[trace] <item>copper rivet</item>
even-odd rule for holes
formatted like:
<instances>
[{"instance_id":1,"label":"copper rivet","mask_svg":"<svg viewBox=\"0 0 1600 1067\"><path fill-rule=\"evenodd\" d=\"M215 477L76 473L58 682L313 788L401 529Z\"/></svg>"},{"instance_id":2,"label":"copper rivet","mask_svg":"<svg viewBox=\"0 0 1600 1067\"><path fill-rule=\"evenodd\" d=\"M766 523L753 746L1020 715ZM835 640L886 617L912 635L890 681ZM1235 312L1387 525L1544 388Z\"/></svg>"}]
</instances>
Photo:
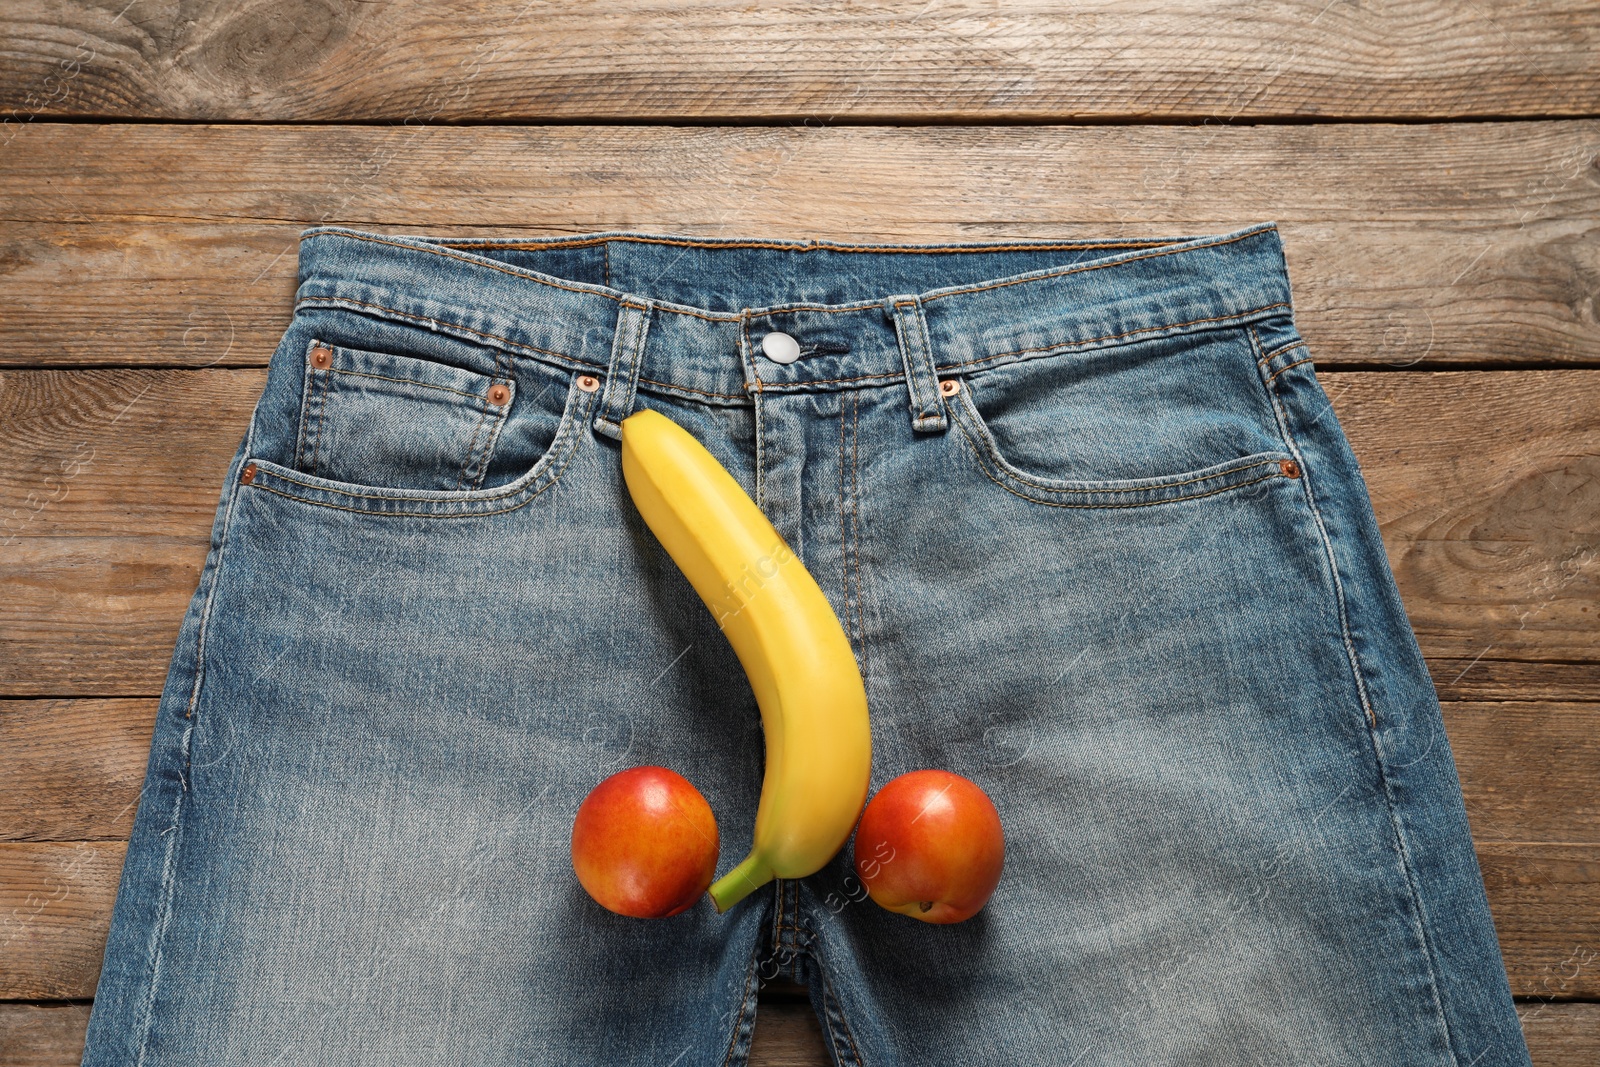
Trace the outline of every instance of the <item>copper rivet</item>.
<instances>
[{"instance_id":1,"label":"copper rivet","mask_svg":"<svg viewBox=\"0 0 1600 1067\"><path fill-rule=\"evenodd\" d=\"M322 345L316 345L311 349L310 360L313 366L319 369L326 369L331 365L332 357L332 350Z\"/></svg>"},{"instance_id":2,"label":"copper rivet","mask_svg":"<svg viewBox=\"0 0 1600 1067\"><path fill-rule=\"evenodd\" d=\"M1283 475L1290 478L1296 478L1300 477L1301 471L1297 462L1291 459L1287 459L1280 462L1280 469Z\"/></svg>"},{"instance_id":3,"label":"copper rivet","mask_svg":"<svg viewBox=\"0 0 1600 1067\"><path fill-rule=\"evenodd\" d=\"M580 375L577 380L578 387L583 391L592 393L599 389L600 382L596 377L589 375Z\"/></svg>"},{"instance_id":4,"label":"copper rivet","mask_svg":"<svg viewBox=\"0 0 1600 1067\"><path fill-rule=\"evenodd\" d=\"M944 396L952 396L958 393L960 389L960 381L953 379L947 379L939 381L939 391Z\"/></svg>"},{"instance_id":5,"label":"copper rivet","mask_svg":"<svg viewBox=\"0 0 1600 1067\"><path fill-rule=\"evenodd\" d=\"M488 397L489 402L497 406L505 404L509 398L510 392L507 386L501 383L496 383L489 388Z\"/></svg>"},{"instance_id":6,"label":"copper rivet","mask_svg":"<svg viewBox=\"0 0 1600 1067\"><path fill-rule=\"evenodd\" d=\"M242 483L247 485L252 483L257 472L257 468L255 464L248 464L241 473L240 480Z\"/></svg>"}]
</instances>

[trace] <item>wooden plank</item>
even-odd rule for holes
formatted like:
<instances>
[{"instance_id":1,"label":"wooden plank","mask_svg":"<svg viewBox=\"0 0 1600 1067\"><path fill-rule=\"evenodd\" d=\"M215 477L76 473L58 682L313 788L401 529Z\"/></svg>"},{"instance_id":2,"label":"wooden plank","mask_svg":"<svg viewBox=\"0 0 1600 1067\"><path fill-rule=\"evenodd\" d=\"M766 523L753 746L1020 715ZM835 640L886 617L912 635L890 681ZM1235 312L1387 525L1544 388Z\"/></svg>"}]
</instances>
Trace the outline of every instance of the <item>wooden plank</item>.
<instances>
[{"instance_id":1,"label":"wooden plank","mask_svg":"<svg viewBox=\"0 0 1600 1067\"><path fill-rule=\"evenodd\" d=\"M0 1002L0 1067L79 1067L82 1056L91 1007L88 1003L47 1003L29 1004Z\"/></svg>"},{"instance_id":2,"label":"wooden plank","mask_svg":"<svg viewBox=\"0 0 1600 1067\"><path fill-rule=\"evenodd\" d=\"M1591 999L1600 998L1600 844L1490 843L1476 842L1478 858L1514 995Z\"/></svg>"},{"instance_id":3,"label":"wooden plank","mask_svg":"<svg viewBox=\"0 0 1600 1067\"><path fill-rule=\"evenodd\" d=\"M1600 1061L1600 1003L1567 1003L1535 1001L1519 1004L1519 1015L1534 1067L1591 1067Z\"/></svg>"},{"instance_id":4,"label":"wooden plank","mask_svg":"<svg viewBox=\"0 0 1600 1067\"><path fill-rule=\"evenodd\" d=\"M91 1005L76 1003L0 1004L0 1067L77 1067L81 1057ZM1578 1002L1526 1003L1518 1004L1534 1067L1591 1067L1600 1057L1600 1004ZM821 1028L813 1009L805 1001L763 999L760 1005L749 1062L750 1067L830 1067L832 1061L823 1042Z\"/></svg>"},{"instance_id":5,"label":"wooden plank","mask_svg":"<svg viewBox=\"0 0 1600 1067\"><path fill-rule=\"evenodd\" d=\"M72 999L92 996L98 977L126 844L101 841L64 843L0 843L0 999Z\"/></svg>"},{"instance_id":6,"label":"wooden plank","mask_svg":"<svg viewBox=\"0 0 1600 1067\"><path fill-rule=\"evenodd\" d=\"M1442 705L1446 731L1461 780L1475 840L1486 845L1498 841L1545 842L1600 842L1600 710L1600 703L1491 702L1447 702ZM108 807L115 805L120 793L109 799Z\"/></svg>"},{"instance_id":7,"label":"wooden plank","mask_svg":"<svg viewBox=\"0 0 1600 1067\"><path fill-rule=\"evenodd\" d=\"M155 698L136 699L0 701L0 752L6 753L6 774L0 781L0 840L25 841L127 840L146 771L157 705Z\"/></svg>"},{"instance_id":8,"label":"wooden plank","mask_svg":"<svg viewBox=\"0 0 1600 1067\"><path fill-rule=\"evenodd\" d=\"M0 843L0 998L67 999L93 996L125 846L120 842ZM1600 995L1600 965L1595 946L1600 945L1600 844L1491 843L1479 845L1478 852L1513 993L1530 996L1593 999Z\"/></svg>"},{"instance_id":9,"label":"wooden plank","mask_svg":"<svg viewBox=\"0 0 1600 1067\"><path fill-rule=\"evenodd\" d=\"M129 832L144 773L156 709L156 699L0 700L0 751L7 752L7 775L0 783L0 840L28 841L124 840ZM1460 773L1475 838L1483 842L1600 842L1600 757L1600 703L1530 702L1445 702L1446 731Z\"/></svg>"},{"instance_id":10,"label":"wooden plank","mask_svg":"<svg viewBox=\"0 0 1600 1067\"><path fill-rule=\"evenodd\" d=\"M1536 663L1495 658L1491 650L1489 654L1470 657L1429 657L1428 666L1441 701L1555 700L1600 701L1600 663Z\"/></svg>"},{"instance_id":11,"label":"wooden plank","mask_svg":"<svg viewBox=\"0 0 1600 1067\"><path fill-rule=\"evenodd\" d=\"M1450 663L1454 696L1505 698L1508 685L1534 685L1523 695L1592 700L1597 669L1596 619L1600 588L1600 374L1590 371L1329 373L1323 383L1363 465L1400 589L1426 655ZM264 384L263 370L103 370L0 372L0 537L0 578L9 591L0 609L0 694L12 696L126 696L159 693L184 609L198 581L224 473ZM1571 694L1560 690L1563 677L1588 688ZM1526 664L1496 682L1507 660Z\"/></svg>"},{"instance_id":12,"label":"wooden plank","mask_svg":"<svg viewBox=\"0 0 1600 1067\"><path fill-rule=\"evenodd\" d=\"M1574 121L1433 126L1115 127L863 129L206 127L46 125L22 129L0 159L1 362L19 366L146 363L165 366L261 365L283 329L295 279L295 239L302 227L327 222L385 231L540 235L614 229L879 241L1211 234L1269 218L1281 222L1303 329L1323 363L1389 367L1562 362L1600 366L1600 324L1588 311L1600 250L1589 235L1600 208L1600 122Z\"/></svg>"},{"instance_id":13,"label":"wooden plank","mask_svg":"<svg viewBox=\"0 0 1600 1067\"><path fill-rule=\"evenodd\" d=\"M915 0L831 8L802 3L680 5L663 0L611 4L602 17L578 0L510 5L471 1L346 5L317 0L266 0L194 9L168 5L64 5L42 0L14 0L6 9L0 103L18 121L41 115L152 117L178 119L421 122L496 119L970 121L1214 119L1550 115L1593 113L1600 34L1587 4L1549 0L1508 5L1453 5L1444 0L1401 0L1381 4L1294 0L1219 7L1194 2L1156 7L1128 0L1065 7L1039 0L998 5L967 0L931 5Z\"/></svg>"}]
</instances>

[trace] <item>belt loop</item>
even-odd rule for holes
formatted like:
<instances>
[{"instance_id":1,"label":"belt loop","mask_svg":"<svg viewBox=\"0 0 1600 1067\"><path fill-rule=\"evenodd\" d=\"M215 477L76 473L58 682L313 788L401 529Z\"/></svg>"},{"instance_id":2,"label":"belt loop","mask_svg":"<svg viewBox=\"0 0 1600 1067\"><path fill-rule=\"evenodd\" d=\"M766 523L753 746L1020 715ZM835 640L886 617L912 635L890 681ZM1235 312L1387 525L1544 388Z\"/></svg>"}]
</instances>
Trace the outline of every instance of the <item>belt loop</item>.
<instances>
[{"instance_id":1,"label":"belt loop","mask_svg":"<svg viewBox=\"0 0 1600 1067\"><path fill-rule=\"evenodd\" d=\"M610 362L593 424L595 431L618 441L621 437L621 421L632 413L643 352L654 305L651 300L628 297L623 301L614 334Z\"/></svg>"},{"instance_id":2,"label":"belt loop","mask_svg":"<svg viewBox=\"0 0 1600 1067\"><path fill-rule=\"evenodd\" d=\"M907 381L913 429L924 432L945 432L948 424L942 401L921 300L915 295L889 297L885 307L894 323Z\"/></svg>"}]
</instances>

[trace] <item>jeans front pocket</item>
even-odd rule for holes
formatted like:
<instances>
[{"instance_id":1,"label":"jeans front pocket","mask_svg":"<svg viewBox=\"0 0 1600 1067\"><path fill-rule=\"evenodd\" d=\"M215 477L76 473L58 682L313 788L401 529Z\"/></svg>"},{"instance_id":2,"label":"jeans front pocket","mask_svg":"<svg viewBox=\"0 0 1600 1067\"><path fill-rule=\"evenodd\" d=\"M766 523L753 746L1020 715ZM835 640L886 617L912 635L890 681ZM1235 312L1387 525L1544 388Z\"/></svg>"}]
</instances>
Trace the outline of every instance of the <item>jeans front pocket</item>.
<instances>
[{"instance_id":1,"label":"jeans front pocket","mask_svg":"<svg viewBox=\"0 0 1600 1067\"><path fill-rule=\"evenodd\" d=\"M1258 373L1248 333L1239 326L1027 358L962 374L949 390L952 427L985 477L1018 496L1052 506L1094 508L1139 506L1212 495L1273 477L1296 476L1297 468L1283 438Z\"/></svg>"},{"instance_id":2,"label":"jeans front pocket","mask_svg":"<svg viewBox=\"0 0 1600 1067\"><path fill-rule=\"evenodd\" d=\"M358 350L313 339L308 346L296 465L301 472L344 482L401 489L452 490L480 488L516 393L516 381L510 377L495 378L439 362L390 353Z\"/></svg>"}]
</instances>

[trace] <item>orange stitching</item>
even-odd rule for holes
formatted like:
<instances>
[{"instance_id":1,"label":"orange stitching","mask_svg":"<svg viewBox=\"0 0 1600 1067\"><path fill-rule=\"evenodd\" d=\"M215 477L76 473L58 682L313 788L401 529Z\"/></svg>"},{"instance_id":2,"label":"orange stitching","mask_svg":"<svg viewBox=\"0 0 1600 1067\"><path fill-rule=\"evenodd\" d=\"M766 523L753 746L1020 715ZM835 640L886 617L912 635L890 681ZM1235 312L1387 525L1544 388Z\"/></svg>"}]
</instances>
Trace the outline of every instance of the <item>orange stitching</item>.
<instances>
[{"instance_id":1,"label":"orange stitching","mask_svg":"<svg viewBox=\"0 0 1600 1067\"><path fill-rule=\"evenodd\" d=\"M1004 280L966 288L937 293L924 298L923 303L949 296L1035 282L1082 272L1134 262L1144 259L1229 244L1267 232L1275 226L1244 233L1234 237L1211 241L1201 245L1159 243L1134 247L1154 247L1162 250L1117 259L1108 263L1083 265L1019 279Z\"/></svg>"},{"instance_id":2,"label":"orange stitching","mask_svg":"<svg viewBox=\"0 0 1600 1067\"><path fill-rule=\"evenodd\" d=\"M826 379L810 379L797 382L787 382L775 381L767 384L777 387L818 385L883 378L897 378L904 377L904 371L895 371L876 374Z\"/></svg>"},{"instance_id":3,"label":"orange stitching","mask_svg":"<svg viewBox=\"0 0 1600 1067\"><path fill-rule=\"evenodd\" d=\"M1143 333L1157 332L1205 323L1229 321L1275 308L1290 306L1280 302L1225 315L1141 328L1120 333L1081 340L1019 349L952 364L943 365L938 369L949 370L1025 353L1070 349L1109 340L1114 340Z\"/></svg>"},{"instance_id":4,"label":"orange stitching","mask_svg":"<svg viewBox=\"0 0 1600 1067\"><path fill-rule=\"evenodd\" d=\"M1258 361L1258 366L1263 365L1278 355L1298 347L1304 347L1306 342L1302 339L1286 344L1275 350L1261 357ZM1258 341L1257 350L1260 350Z\"/></svg>"},{"instance_id":5,"label":"orange stitching","mask_svg":"<svg viewBox=\"0 0 1600 1067\"><path fill-rule=\"evenodd\" d=\"M847 637L850 630L850 510L846 509L845 503L850 497L850 489L845 484L845 397L839 397L838 402L838 559L845 583L845 628Z\"/></svg>"},{"instance_id":6,"label":"orange stitching","mask_svg":"<svg viewBox=\"0 0 1600 1067\"><path fill-rule=\"evenodd\" d=\"M1051 485L1044 481L1019 471L1001 455L988 433L969 394L962 392L968 398L961 404L967 416L973 420L975 429L980 429L981 443L999 468L1010 478L1046 492L1084 494L1130 493L1179 487L1230 475L1253 467L1276 463L1276 460L1260 460L1248 464L1240 463L1215 472L1181 480L1138 486L1107 488L1090 488Z\"/></svg>"},{"instance_id":7,"label":"orange stitching","mask_svg":"<svg viewBox=\"0 0 1600 1067\"><path fill-rule=\"evenodd\" d=\"M936 372L972 366L1012 356L1044 351L1065 350L1141 334L1181 328L1205 323L1229 321L1271 309L1291 306L1284 301L1225 315L1164 324L1081 340L1017 349L950 364L935 365ZM601 366L563 353L535 346L452 322L414 314L381 304L340 296L312 296L302 298L296 306L324 306L345 303L378 309L404 318L461 331L504 343L513 347L543 354L587 368L597 368ZM902 377L903 371L797 382L772 382L774 386L837 384L843 382ZM738 399L740 394L714 393L642 378L638 379L666 388L675 388L710 396ZM752 362L752 372L757 392L762 391L764 384ZM747 345L749 341L748 320L753 316L746 317L742 330ZM655 311L669 311L673 309L657 306Z\"/></svg>"},{"instance_id":8,"label":"orange stitching","mask_svg":"<svg viewBox=\"0 0 1600 1067\"><path fill-rule=\"evenodd\" d=\"M655 385L667 389L679 390L706 396L731 399L745 399L748 394L737 394L712 392L641 377L637 380L641 383Z\"/></svg>"},{"instance_id":9,"label":"orange stitching","mask_svg":"<svg viewBox=\"0 0 1600 1067\"><path fill-rule=\"evenodd\" d=\"M321 305L341 302L379 309L412 320L460 330L507 344L517 348L525 349L565 360L583 367L600 368L599 364L590 363L567 354L511 340L500 335L478 330L452 322L406 312L381 304L340 296L314 296L302 298L296 306L310 304Z\"/></svg>"},{"instance_id":10,"label":"orange stitching","mask_svg":"<svg viewBox=\"0 0 1600 1067\"><path fill-rule=\"evenodd\" d=\"M851 524L853 543L852 553L855 569L857 630L863 661L866 657L864 610L864 593L863 572L860 559L860 509L861 487L859 469L859 395L852 395L852 426L851 445L852 461L851 484Z\"/></svg>"},{"instance_id":11,"label":"orange stitching","mask_svg":"<svg viewBox=\"0 0 1600 1067\"><path fill-rule=\"evenodd\" d=\"M471 266L489 269L536 284L568 291L602 298L621 303L625 298L596 290L569 285L564 285L557 281L489 262L480 262L457 255L451 255L446 246L434 245L422 246L387 240L371 236L345 232L314 234L311 239L334 236L380 244L412 251L419 251L443 256ZM706 314L683 308L658 307L658 310L714 321L738 321L736 316ZM466 245L460 247L498 247L489 245Z\"/></svg>"},{"instance_id":12,"label":"orange stitching","mask_svg":"<svg viewBox=\"0 0 1600 1067\"><path fill-rule=\"evenodd\" d=\"M549 466L526 485L516 488L508 487L503 491L489 491L478 497L462 501L359 493L313 485L285 475L264 471L259 473L312 491L360 499L392 500L406 503L473 504L526 493L526 498L509 507L493 510L472 509L452 512L400 512L345 506L276 490L258 480L252 486L301 503L384 517L452 518L502 514L522 508L556 483L560 474L575 453L582 436L580 422L587 418L589 402L580 398L578 409L573 412L570 430L570 445L562 455L552 457ZM546 478L545 483L534 489L540 478Z\"/></svg>"},{"instance_id":13,"label":"orange stitching","mask_svg":"<svg viewBox=\"0 0 1600 1067\"><path fill-rule=\"evenodd\" d=\"M757 967L753 957L747 971L747 979L741 995L739 1014L735 1020L729 1046L723 1062L722 1067L727 1067L738 1041L739 1036L748 1007L750 983Z\"/></svg>"},{"instance_id":14,"label":"orange stitching","mask_svg":"<svg viewBox=\"0 0 1600 1067\"><path fill-rule=\"evenodd\" d=\"M535 251L547 248L588 247L615 241L701 248L758 248L800 252L829 251L873 253L920 254L958 252L983 253L1021 251L1093 250L1103 248L1152 248L1183 242L1182 238L1171 238L1121 242L1033 242L958 244L912 247L901 245L869 245L822 241L792 242L727 239L703 239L642 235L612 235L551 240L542 242L500 243L492 241L469 242L440 239L433 243L453 248L469 249L480 248L520 251Z\"/></svg>"},{"instance_id":15,"label":"orange stitching","mask_svg":"<svg viewBox=\"0 0 1600 1067\"><path fill-rule=\"evenodd\" d=\"M410 385L442 391L448 391L467 398L475 400L481 399L479 394L466 392L452 387L442 386L419 380L343 369L335 367L330 367L328 372L350 376L357 376L383 380L388 380Z\"/></svg>"},{"instance_id":16,"label":"orange stitching","mask_svg":"<svg viewBox=\"0 0 1600 1067\"><path fill-rule=\"evenodd\" d=\"M1268 383L1274 382L1276 378L1288 370L1301 365L1313 361L1309 356L1280 368L1268 378Z\"/></svg>"},{"instance_id":17,"label":"orange stitching","mask_svg":"<svg viewBox=\"0 0 1600 1067\"><path fill-rule=\"evenodd\" d=\"M1214 474L1178 481L1138 487L1095 489L1065 489L1042 484L1017 475L995 455L996 462L1007 477L1047 492L1068 493L1082 496L1091 495L1153 491L1190 485L1247 471L1253 467L1268 466L1277 469L1275 461L1263 461L1229 468ZM979 453L980 468L991 481L1022 499L1049 506L1080 509L1118 509L1149 506L1156 504L1201 498L1245 486L1274 477L1271 472L1252 480L1221 486L1209 492L1168 497L1162 499L1128 504L1068 503L1044 500L1016 491L993 476ZM976 451L979 446L967 428L965 418L957 421L969 443ZM1277 476L1283 476L1280 469Z\"/></svg>"},{"instance_id":18,"label":"orange stitching","mask_svg":"<svg viewBox=\"0 0 1600 1067\"><path fill-rule=\"evenodd\" d=\"M423 245L408 244L346 231L316 233L310 239L334 236L445 256L472 266L484 267L537 284L617 301L624 299L604 292L573 286L493 263L483 263L450 254L449 249L470 249L537 250L541 248L583 247L615 240L693 247L746 247L796 251L828 250L854 252L882 252L912 254L959 252L990 252L1044 250L1158 249L1142 255L1119 258L1109 263L1084 265L1013 280L1007 280L934 294L928 300L1051 279L1154 257L1233 243L1277 229L1268 226L1228 238L1197 244L1175 239L1111 243L1074 243L1054 245L1023 244L992 246L938 246L927 248L837 245L817 241L803 245L768 242L705 243L673 238L627 237L576 239L571 242L519 245L488 242L469 243L441 241ZM740 316L707 314L681 307L663 306L657 310L713 321L738 321Z\"/></svg>"}]
</instances>

